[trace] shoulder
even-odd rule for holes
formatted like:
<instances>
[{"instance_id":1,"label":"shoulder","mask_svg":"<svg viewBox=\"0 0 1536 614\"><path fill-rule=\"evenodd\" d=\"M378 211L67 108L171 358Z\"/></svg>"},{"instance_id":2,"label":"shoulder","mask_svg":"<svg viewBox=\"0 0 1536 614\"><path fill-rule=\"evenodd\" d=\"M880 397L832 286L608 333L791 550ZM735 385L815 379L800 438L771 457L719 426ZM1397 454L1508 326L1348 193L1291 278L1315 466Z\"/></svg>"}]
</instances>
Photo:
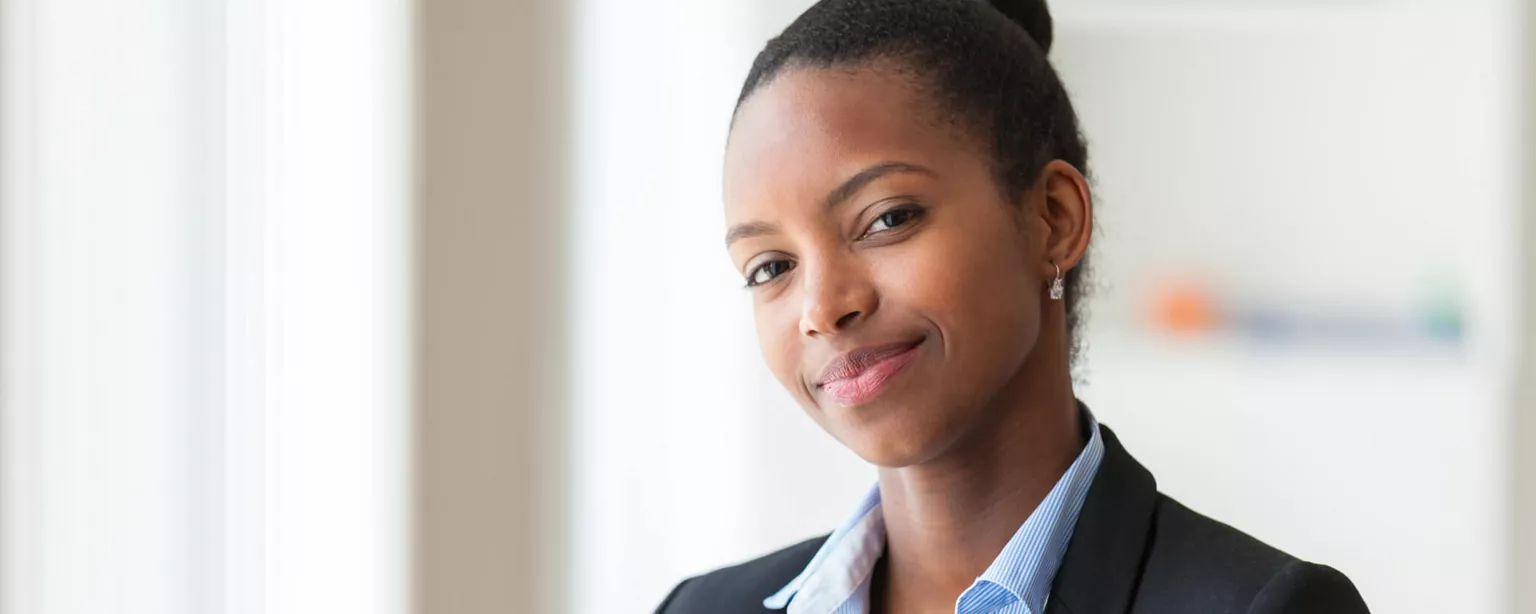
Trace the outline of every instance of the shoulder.
<instances>
[{"instance_id":1,"label":"shoulder","mask_svg":"<svg viewBox=\"0 0 1536 614\"><path fill-rule=\"evenodd\" d=\"M690 614L695 613L726 614L736 612L765 612L762 601L786 585L803 571L827 537L814 538L747 562L715 571L683 581L672 592L656 611L661 614Z\"/></svg>"},{"instance_id":2,"label":"shoulder","mask_svg":"<svg viewBox=\"0 0 1536 614\"><path fill-rule=\"evenodd\" d=\"M1343 574L1331 568L1302 561L1222 523L1195 512L1161 493L1157 502L1153 530L1138 601L1153 606L1149 611L1198 611L1261 614L1281 614L1307 612L1354 614L1368 611L1352 583Z\"/></svg>"}]
</instances>

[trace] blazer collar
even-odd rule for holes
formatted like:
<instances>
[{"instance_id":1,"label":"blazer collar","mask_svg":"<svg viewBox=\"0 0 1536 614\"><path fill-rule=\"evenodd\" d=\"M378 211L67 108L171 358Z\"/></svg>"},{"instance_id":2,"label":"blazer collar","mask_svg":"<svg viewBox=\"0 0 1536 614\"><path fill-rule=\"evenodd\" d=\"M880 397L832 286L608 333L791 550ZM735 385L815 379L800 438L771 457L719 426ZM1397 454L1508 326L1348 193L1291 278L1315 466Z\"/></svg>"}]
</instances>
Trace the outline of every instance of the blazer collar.
<instances>
[{"instance_id":1,"label":"blazer collar","mask_svg":"<svg viewBox=\"0 0 1536 614\"><path fill-rule=\"evenodd\" d=\"M1066 553L1053 584L1046 614L1081 614L1120 613L1129 611L1141 573L1157 496L1156 482L1151 473L1128 453L1109 428L1101 424L1104 454L1099 470L1088 492Z\"/></svg>"}]
</instances>

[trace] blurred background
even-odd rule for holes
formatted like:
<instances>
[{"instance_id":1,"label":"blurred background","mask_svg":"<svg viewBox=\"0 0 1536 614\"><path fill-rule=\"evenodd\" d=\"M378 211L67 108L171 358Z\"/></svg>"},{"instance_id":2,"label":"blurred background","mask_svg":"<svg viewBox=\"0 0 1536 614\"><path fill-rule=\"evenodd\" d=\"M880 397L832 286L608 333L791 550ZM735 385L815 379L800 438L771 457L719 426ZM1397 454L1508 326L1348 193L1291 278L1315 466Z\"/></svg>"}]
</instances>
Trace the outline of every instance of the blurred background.
<instances>
[{"instance_id":1,"label":"blurred background","mask_svg":"<svg viewBox=\"0 0 1536 614\"><path fill-rule=\"evenodd\" d=\"M0 0L0 614L649 612L679 579L829 531L869 488L874 472L808 421L760 363L747 298L723 251L719 168L732 105L754 53L811 2L804 0ZM1052 56L1078 107L1090 144L1097 198L1096 281L1079 394L1157 476L1163 491L1283 549L1346 571L1376 612L1536 613L1536 304L1531 295L1536 196L1536 11L1517 0L1053 0L1059 35Z\"/></svg>"}]
</instances>

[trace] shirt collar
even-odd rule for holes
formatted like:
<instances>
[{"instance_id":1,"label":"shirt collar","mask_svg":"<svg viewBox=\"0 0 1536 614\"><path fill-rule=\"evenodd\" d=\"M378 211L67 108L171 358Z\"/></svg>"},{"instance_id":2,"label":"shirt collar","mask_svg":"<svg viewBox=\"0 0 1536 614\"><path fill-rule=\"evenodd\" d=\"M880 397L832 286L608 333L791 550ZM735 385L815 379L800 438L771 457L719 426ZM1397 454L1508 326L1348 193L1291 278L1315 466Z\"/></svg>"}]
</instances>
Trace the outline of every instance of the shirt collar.
<instances>
[{"instance_id":1,"label":"shirt collar","mask_svg":"<svg viewBox=\"0 0 1536 614\"><path fill-rule=\"evenodd\" d=\"M1097 421L1083 408L1089 439L1082 452L1005 546L997 558L978 579L976 586L961 597L961 610L967 610L966 599L984 600L990 592L978 590L985 582L1004 588L1010 598L1024 601L1030 612L1041 613L1075 527L1076 520L1103 455L1104 448Z\"/></svg>"},{"instance_id":2,"label":"shirt collar","mask_svg":"<svg viewBox=\"0 0 1536 614\"><path fill-rule=\"evenodd\" d=\"M1041 613L1088 491L1102 459L1104 449L1098 423L1085 406L1079 405L1090 437L1084 449L972 587L960 596L956 611L988 611L1021 600L1032 613ZM866 496L855 513L843 522L827 539L803 571L779 591L762 602L767 609L785 609L794 600L797 612L832 612L864 585L885 547L885 530L878 484Z\"/></svg>"},{"instance_id":3,"label":"shirt collar","mask_svg":"<svg viewBox=\"0 0 1536 614\"><path fill-rule=\"evenodd\" d=\"M885 534L883 516L880 510L880 492L876 484L861 502L856 512L842 523L827 539L803 571L780 591L764 600L764 607L771 609L785 609L789 603L814 576L833 558L833 566L840 562L845 563L852 559L865 558L860 556L873 552L875 556L864 571L866 575L873 567L874 562L883 551ZM844 567L843 571L858 572ZM856 589L859 584L854 584L850 589ZM849 539L851 534L858 539ZM843 592L838 589L828 592ZM826 586L825 581L818 585Z\"/></svg>"}]
</instances>

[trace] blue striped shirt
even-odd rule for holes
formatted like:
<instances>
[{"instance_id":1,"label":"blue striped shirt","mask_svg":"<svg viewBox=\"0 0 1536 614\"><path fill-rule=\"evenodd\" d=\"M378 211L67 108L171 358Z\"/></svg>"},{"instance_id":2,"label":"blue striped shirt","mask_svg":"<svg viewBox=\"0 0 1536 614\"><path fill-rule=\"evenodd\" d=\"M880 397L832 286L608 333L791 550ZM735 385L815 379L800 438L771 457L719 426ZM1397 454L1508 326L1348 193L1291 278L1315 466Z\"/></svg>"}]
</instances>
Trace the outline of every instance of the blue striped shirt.
<instances>
[{"instance_id":1,"label":"blue striped shirt","mask_svg":"<svg viewBox=\"0 0 1536 614\"><path fill-rule=\"evenodd\" d=\"M983 574L956 600L955 614L1043 614L1050 587L1060 565L1086 495L1104 453L1097 421L1083 408L1090 435L1087 445L1037 508L1030 515ZM833 532L800 575L763 603L768 609L788 609L788 614L868 614L872 572L885 547L885 526L877 484L852 516Z\"/></svg>"}]
</instances>

